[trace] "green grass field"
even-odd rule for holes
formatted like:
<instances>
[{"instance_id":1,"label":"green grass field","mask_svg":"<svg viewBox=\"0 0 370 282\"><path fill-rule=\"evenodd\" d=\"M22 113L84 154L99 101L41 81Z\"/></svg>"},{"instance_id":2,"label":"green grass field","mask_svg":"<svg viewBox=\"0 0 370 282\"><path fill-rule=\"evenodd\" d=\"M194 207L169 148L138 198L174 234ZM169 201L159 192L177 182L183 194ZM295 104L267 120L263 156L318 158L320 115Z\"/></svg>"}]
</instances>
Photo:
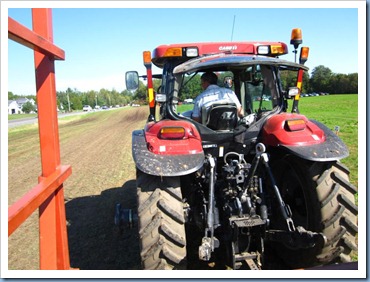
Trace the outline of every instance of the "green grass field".
<instances>
[{"instance_id":1,"label":"green grass field","mask_svg":"<svg viewBox=\"0 0 370 282\"><path fill-rule=\"evenodd\" d=\"M349 94L347 95L335 95L312 97L305 97L300 99L299 106L300 113L305 115L310 119L314 119L326 125L330 129L334 131L335 127L339 127L339 136L347 146L350 152L350 156L341 161L351 170L350 180L357 188L358 184L358 95Z\"/></svg>"},{"instance_id":2,"label":"green grass field","mask_svg":"<svg viewBox=\"0 0 370 282\"><path fill-rule=\"evenodd\" d=\"M28 118L37 117L37 114L11 114L13 115L8 115L8 120L12 120L19 119Z\"/></svg>"}]
</instances>

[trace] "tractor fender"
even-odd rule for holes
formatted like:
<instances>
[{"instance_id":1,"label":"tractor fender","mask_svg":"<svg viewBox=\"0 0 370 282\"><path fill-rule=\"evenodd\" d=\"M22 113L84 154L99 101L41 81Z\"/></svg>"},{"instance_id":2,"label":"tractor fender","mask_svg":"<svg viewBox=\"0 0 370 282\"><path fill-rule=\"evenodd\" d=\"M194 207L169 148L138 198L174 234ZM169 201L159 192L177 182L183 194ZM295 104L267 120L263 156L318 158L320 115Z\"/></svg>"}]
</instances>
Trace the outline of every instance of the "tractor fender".
<instances>
[{"instance_id":1,"label":"tractor fender","mask_svg":"<svg viewBox=\"0 0 370 282\"><path fill-rule=\"evenodd\" d=\"M151 151L147 148L151 146L147 140L145 135L149 133L145 130L135 130L132 134L132 155L137 168L146 174L158 176L180 176L189 174L196 171L203 166L205 157L201 145L201 141L199 141L200 150L189 150L188 153L184 152L177 152L174 154L169 153L167 154L162 154ZM186 148L183 143L187 140L182 140L181 148ZM192 140L188 142L195 142ZM177 141L172 141L173 143Z\"/></svg>"},{"instance_id":2,"label":"tractor fender","mask_svg":"<svg viewBox=\"0 0 370 282\"><path fill-rule=\"evenodd\" d=\"M276 143L275 146L280 147L285 149L294 155L306 160L322 162L327 161L336 161L348 157L349 153L348 149L341 139L331 130L323 124L317 121L313 120L308 120L309 123L319 129L323 134L319 142L313 144L309 144L296 142L297 143L292 142L291 144L287 143Z\"/></svg>"}]
</instances>

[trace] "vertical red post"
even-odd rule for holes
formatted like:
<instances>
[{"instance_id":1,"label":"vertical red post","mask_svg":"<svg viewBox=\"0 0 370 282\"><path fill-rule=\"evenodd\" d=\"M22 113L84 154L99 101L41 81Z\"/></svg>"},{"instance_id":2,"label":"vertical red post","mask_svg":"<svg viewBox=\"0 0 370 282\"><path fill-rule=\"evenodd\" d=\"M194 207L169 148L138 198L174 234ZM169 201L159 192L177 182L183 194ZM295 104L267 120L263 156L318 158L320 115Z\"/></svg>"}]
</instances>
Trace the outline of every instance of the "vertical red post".
<instances>
[{"instance_id":1,"label":"vertical red post","mask_svg":"<svg viewBox=\"0 0 370 282\"><path fill-rule=\"evenodd\" d=\"M298 71L297 78L297 86L301 92L302 89L303 75L304 72L303 69L299 69ZM292 113L299 113L298 104L300 97L300 93L294 97L292 109Z\"/></svg>"},{"instance_id":2,"label":"vertical red post","mask_svg":"<svg viewBox=\"0 0 370 282\"><path fill-rule=\"evenodd\" d=\"M147 87L150 112L148 119L148 121L154 121L155 119L155 96L153 88L152 72L151 55L150 51L144 51L143 54L144 66L146 67L147 75Z\"/></svg>"},{"instance_id":3,"label":"vertical red post","mask_svg":"<svg viewBox=\"0 0 370 282\"><path fill-rule=\"evenodd\" d=\"M39 182L53 173L60 164L60 153L57 111L54 60L54 58L34 50L34 58L36 73L36 84L39 120L39 130L42 174L39 179ZM66 222L63 185L62 183L57 190L39 207L40 247L40 269L70 269ZM32 9L32 15L33 31L53 43L52 18L52 13L51 9Z\"/></svg>"}]
</instances>

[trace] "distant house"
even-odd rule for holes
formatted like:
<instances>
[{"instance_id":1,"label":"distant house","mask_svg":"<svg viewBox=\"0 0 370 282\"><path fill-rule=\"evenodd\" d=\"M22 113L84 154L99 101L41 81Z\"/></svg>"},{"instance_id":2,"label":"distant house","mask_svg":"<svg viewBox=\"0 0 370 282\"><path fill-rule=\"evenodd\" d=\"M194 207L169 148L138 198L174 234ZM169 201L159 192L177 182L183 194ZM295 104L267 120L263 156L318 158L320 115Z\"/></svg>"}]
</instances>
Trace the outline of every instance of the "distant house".
<instances>
[{"instance_id":1,"label":"distant house","mask_svg":"<svg viewBox=\"0 0 370 282\"><path fill-rule=\"evenodd\" d=\"M13 100L8 100L8 114L18 114L20 113L19 109L19 105L18 105L17 101Z\"/></svg>"},{"instance_id":2,"label":"distant house","mask_svg":"<svg viewBox=\"0 0 370 282\"><path fill-rule=\"evenodd\" d=\"M28 102L29 102L33 105L35 105L35 101L33 99L23 98L19 98L21 99L17 99L16 101L18 105L19 109L19 113L23 113L22 109L24 104Z\"/></svg>"}]
</instances>

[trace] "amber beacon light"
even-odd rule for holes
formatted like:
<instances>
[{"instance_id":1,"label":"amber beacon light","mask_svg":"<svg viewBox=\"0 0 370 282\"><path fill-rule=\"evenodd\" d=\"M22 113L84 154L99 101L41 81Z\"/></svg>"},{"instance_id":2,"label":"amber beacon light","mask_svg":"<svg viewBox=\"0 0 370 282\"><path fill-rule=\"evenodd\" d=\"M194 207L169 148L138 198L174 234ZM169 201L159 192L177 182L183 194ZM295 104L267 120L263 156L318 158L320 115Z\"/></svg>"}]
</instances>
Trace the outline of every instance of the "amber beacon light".
<instances>
[{"instance_id":1,"label":"amber beacon light","mask_svg":"<svg viewBox=\"0 0 370 282\"><path fill-rule=\"evenodd\" d=\"M302 39L302 32L300 28L295 28L292 30L290 44L292 44L293 45L295 50L293 52L295 55L295 63L296 61L297 49L300 44L302 44L303 40Z\"/></svg>"}]
</instances>

